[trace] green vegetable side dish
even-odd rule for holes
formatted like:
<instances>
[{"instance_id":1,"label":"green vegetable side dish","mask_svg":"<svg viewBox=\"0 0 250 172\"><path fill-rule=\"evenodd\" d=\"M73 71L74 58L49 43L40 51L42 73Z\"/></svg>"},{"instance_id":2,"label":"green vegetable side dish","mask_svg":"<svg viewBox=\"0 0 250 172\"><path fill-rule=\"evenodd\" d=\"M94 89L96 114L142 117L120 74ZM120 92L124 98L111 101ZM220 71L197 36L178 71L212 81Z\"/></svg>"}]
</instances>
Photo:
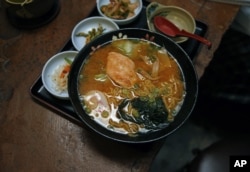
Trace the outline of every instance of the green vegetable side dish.
<instances>
[{"instance_id":1,"label":"green vegetable side dish","mask_svg":"<svg viewBox=\"0 0 250 172\"><path fill-rule=\"evenodd\" d=\"M105 27L104 29L101 24L99 24L98 28L93 28L89 31L87 32L89 33L81 32L77 33L76 36L82 36L86 38L85 44L86 42L86 44L88 43L94 39L98 36L100 36L105 31Z\"/></svg>"}]
</instances>

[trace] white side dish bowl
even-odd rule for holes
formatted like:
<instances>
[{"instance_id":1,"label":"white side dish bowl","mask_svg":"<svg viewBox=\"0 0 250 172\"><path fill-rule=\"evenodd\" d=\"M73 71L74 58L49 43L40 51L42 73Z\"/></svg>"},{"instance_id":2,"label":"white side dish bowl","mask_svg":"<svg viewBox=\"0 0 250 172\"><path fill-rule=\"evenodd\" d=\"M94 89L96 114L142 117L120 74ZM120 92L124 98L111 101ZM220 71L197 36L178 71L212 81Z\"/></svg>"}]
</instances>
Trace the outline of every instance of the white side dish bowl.
<instances>
[{"instance_id":1,"label":"white side dish bowl","mask_svg":"<svg viewBox=\"0 0 250 172\"><path fill-rule=\"evenodd\" d=\"M72 43L76 50L79 51L86 45L86 37L82 36L77 36L77 34L82 33L88 34L90 32L94 29L99 29L97 28L101 26L104 30L103 33L106 33L110 31L117 30L119 29L119 27L116 23L111 20L107 18L101 17L89 17L79 22L74 28L72 32L71 37Z\"/></svg>"},{"instance_id":2,"label":"white side dish bowl","mask_svg":"<svg viewBox=\"0 0 250 172\"><path fill-rule=\"evenodd\" d=\"M104 5L106 5L110 4L110 0L98 0L96 1L97 5L97 9L100 15L102 16L110 19L119 25L123 25L128 24L132 22L138 17L142 10L143 6L142 0L130 0L131 3L136 3L137 1L139 5L138 6L134 11L134 16L124 19L114 19L107 16L101 11L101 7Z\"/></svg>"},{"instance_id":3,"label":"white side dish bowl","mask_svg":"<svg viewBox=\"0 0 250 172\"><path fill-rule=\"evenodd\" d=\"M56 54L49 59L45 64L42 71L42 81L44 86L49 93L58 98L63 99L68 99L69 97L67 88L67 79L63 80L66 81L65 85L63 87L59 85L57 81L55 81L55 78L59 77L62 68L67 65L72 65L68 63L73 61L75 57L78 53L77 51L65 51L57 54ZM67 75L65 75L67 78L68 73L64 73Z\"/></svg>"}]
</instances>

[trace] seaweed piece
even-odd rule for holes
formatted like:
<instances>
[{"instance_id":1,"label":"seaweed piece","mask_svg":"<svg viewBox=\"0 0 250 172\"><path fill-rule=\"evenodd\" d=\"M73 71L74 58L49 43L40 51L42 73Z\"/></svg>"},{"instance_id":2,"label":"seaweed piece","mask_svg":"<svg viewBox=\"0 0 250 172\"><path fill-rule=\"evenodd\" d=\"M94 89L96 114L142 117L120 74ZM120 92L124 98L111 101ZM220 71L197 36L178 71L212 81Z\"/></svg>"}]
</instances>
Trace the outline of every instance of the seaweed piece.
<instances>
[{"instance_id":1,"label":"seaweed piece","mask_svg":"<svg viewBox=\"0 0 250 172\"><path fill-rule=\"evenodd\" d=\"M167 119L168 115L168 112L163 101L161 97L157 97L153 100L148 98L136 98L131 100L127 99L126 99L119 105L118 109L118 113L121 119L139 124L139 125L143 125L146 129L160 129L165 127L170 123ZM128 112L124 109L130 105L136 112L136 116L135 114L128 114Z\"/></svg>"}]
</instances>

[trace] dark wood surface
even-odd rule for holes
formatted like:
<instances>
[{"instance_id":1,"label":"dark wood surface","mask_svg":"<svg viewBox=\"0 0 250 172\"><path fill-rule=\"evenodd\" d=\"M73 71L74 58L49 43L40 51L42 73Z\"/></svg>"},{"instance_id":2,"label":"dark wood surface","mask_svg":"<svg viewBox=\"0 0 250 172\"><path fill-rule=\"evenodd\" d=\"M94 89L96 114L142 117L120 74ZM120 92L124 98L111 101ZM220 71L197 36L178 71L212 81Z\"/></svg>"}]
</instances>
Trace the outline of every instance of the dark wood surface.
<instances>
[{"instance_id":1,"label":"dark wood surface","mask_svg":"<svg viewBox=\"0 0 250 172\"><path fill-rule=\"evenodd\" d=\"M51 22L45 26L30 30L18 29L12 26L8 21L6 17L4 1L2 0L0 5L0 118L0 171L6 172L29 171L65 171L69 172L92 171L147 171L153 159L161 147L161 142L143 145L130 145L113 142L97 136L78 124L72 122L34 101L31 97L29 90L31 86L40 74L44 64L49 58L59 51L69 39L73 28L78 22L88 16L88 15L95 6L95 1L80 0L60 1L60 11L57 17ZM190 12L196 19L208 24L208 30L206 36L213 44L212 48L209 51L205 46L201 46L197 55L193 61L199 77L200 78L211 60L216 49L217 49L223 35L232 22L240 6L223 4L202 0L157 0L157 2L168 5L176 5L184 8Z\"/></svg>"}]
</instances>

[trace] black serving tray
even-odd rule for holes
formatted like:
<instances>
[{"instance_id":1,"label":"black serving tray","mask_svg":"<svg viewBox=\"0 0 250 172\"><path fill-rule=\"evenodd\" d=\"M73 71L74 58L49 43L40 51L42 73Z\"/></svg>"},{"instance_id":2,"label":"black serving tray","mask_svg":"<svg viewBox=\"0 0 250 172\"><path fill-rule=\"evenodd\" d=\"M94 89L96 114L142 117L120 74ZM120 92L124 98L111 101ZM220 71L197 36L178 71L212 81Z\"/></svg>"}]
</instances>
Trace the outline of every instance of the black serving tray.
<instances>
[{"instance_id":1,"label":"black serving tray","mask_svg":"<svg viewBox=\"0 0 250 172\"><path fill-rule=\"evenodd\" d=\"M41 76L39 76L30 89L31 96L39 103L40 103L51 110L54 111L65 118L74 122L81 124L81 121L77 114L75 113L72 105L70 101L71 100L62 100L55 97L48 92L43 85L42 81ZM133 22L129 24L122 26L119 27L122 28L143 28L148 29L146 15L146 8L149 3L149 2L144 0L143 3L143 7L142 12L141 12L139 17ZM189 40L179 45L187 52L187 53L192 60L196 55L199 50L200 46L200 42L197 41L192 39L189 39ZM201 36L204 36L207 31L207 25L204 23L196 20L196 29L195 33ZM60 52L63 51L71 50L75 50L75 49L70 39L63 47ZM97 16L99 16L97 9L98 8L94 8L88 17Z\"/></svg>"}]
</instances>

